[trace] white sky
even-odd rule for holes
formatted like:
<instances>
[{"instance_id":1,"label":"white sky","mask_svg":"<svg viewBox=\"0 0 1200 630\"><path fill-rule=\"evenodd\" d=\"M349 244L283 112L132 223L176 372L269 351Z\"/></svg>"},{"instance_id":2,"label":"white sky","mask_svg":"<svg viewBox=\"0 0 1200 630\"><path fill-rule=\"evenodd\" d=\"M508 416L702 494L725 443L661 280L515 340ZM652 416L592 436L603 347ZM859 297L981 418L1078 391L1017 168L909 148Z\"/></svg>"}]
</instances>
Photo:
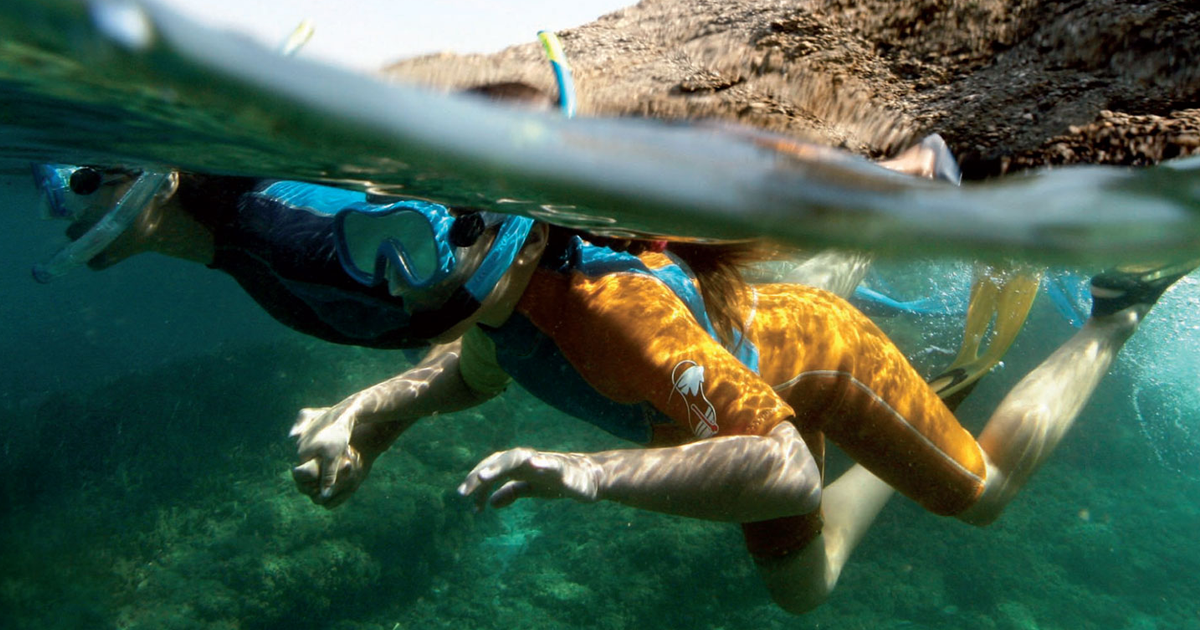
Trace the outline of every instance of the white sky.
<instances>
[{"instance_id":1,"label":"white sky","mask_svg":"<svg viewBox=\"0 0 1200 630\"><path fill-rule=\"evenodd\" d=\"M390 61L418 54L441 51L468 52L492 52L513 44L535 40L537 30L557 30L580 25L619 8L633 4L635 0L402 0L157 0L192 18L205 23L242 32L271 47L278 46L303 19L310 19L315 27L315 34L299 55L362 70L373 70Z\"/></svg>"}]
</instances>

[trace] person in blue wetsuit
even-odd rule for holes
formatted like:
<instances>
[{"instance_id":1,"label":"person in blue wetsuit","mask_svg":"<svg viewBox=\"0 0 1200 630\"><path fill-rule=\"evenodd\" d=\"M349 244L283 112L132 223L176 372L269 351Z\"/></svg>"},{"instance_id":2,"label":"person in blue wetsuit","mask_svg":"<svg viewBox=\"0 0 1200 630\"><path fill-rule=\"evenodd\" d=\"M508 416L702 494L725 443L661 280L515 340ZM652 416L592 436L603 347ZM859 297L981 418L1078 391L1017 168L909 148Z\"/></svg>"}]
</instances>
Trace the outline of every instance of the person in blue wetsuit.
<instances>
[{"instance_id":1,"label":"person in blue wetsuit","mask_svg":"<svg viewBox=\"0 0 1200 630\"><path fill-rule=\"evenodd\" d=\"M385 213L403 207L434 207L426 201L368 200L366 193L293 181L263 181L245 178L173 173L159 193L160 200L149 204L109 243L82 262L94 270L105 269L139 252L156 252L192 261L229 274L273 318L298 331L330 342L386 349L422 347L437 328L437 321L413 319L383 286L365 286L346 273L338 259L334 241L335 214L349 207ZM73 220L67 234L78 242L112 205L114 196L130 194L121 188L134 179L127 170L48 165L35 169L42 190L53 190L51 215ZM470 235L458 234L460 241Z\"/></svg>"}]
</instances>

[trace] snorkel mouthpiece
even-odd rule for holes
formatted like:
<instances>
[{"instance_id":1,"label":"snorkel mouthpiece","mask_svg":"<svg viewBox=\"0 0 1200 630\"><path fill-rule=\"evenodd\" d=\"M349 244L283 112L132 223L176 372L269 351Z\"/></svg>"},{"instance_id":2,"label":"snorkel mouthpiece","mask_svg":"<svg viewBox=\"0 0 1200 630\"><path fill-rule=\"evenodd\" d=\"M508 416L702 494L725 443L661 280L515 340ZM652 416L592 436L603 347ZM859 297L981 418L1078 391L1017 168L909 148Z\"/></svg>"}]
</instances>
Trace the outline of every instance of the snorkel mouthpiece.
<instances>
[{"instance_id":1,"label":"snorkel mouthpiece","mask_svg":"<svg viewBox=\"0 0 1200 630\"><path fill-rule=\"evenodd\" d=\"M68 185L71 191L79 195L89 195L97 191L104 184L104 179L100 172L93 168L85 167L76 170L70 174Z\"/></svg>"},{"instance_id":2,"label":"snorkel mouthpiece","mask_svg":"<svg viewBox=\"0 0 1200 630\"><path fill-rule=\"evenodd\" d=\"M77 267L83 265L110 245L127 229L170 179L170 172L148 171L141 173L112 209L84 234L64 247L49 261L43 264L35 264L32 269L33 278L40 283L47 283ZM63 176L64 168L60 166L50 166L35 170L35 177L49 198L51 212L62 218L75 218L66 213L62 201L65 190L69 190L70 175Z\"/></svg>"}]
</instances>

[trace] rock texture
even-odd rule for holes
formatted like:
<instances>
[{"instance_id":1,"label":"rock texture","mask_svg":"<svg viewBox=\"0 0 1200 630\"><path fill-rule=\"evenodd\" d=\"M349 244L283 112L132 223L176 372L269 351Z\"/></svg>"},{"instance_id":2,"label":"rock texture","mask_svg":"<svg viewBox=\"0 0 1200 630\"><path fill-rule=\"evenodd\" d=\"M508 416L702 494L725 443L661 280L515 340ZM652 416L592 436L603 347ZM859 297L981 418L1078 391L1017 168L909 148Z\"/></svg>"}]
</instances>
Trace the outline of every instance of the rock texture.
<instances>
[{"instance_id":1,"label":"rock texture","mask_svg":"<svg viewBox=\"0 0 1200 630\"><path fill-rule=\"evenodd\" d=\"M1035 166L1074 163L1147 164L1200 151L1200 6L1193 0L693 0L648 0L559 34L576 73L581 115L724 119L822 142L875 157L892 154L934 130L945 137L971 179ZM384 69L389 76L453 89L490 81L521 80L552 92L553 83L538 45L532 42L489 55L433 55L401 61Z\"/></svg>"}]
</instances>

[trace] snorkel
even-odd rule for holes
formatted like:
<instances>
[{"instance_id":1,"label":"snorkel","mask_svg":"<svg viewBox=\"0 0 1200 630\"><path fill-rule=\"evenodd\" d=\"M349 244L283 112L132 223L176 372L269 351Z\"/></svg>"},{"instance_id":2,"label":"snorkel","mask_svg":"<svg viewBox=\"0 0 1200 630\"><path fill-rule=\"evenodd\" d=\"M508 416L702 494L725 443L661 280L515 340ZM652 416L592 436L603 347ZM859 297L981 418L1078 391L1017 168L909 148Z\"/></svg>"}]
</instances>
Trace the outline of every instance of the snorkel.
<instances>
[{"instance_id":1,"label":"snorkel","mask_svg":"<svg viewBox=\"0 0 1200 630\"><path fill-rule=\"evenodd\" d=\"M461 247L473 246L473 242L458 242L451 236L456 224L468 220L477 221L483 226L497 230L477 267L442 305L431 309L412 308L413 327L425 335L440 332L477 309L493 291L515 260L536 221L528 217L487 212L454 213L440 204L411 200L384 206L363 203L351 205L334 217L335 248L343 269L358 282L371 287L387 284L389 293L405 300L407 309L409 299L423 293L434 292L454 275L460 264ZM558 103L563 116L571 118L576 110L575 91L571 71L559 41L553 32L541 31L538 36L555 75L559 93Z\"/></svg>"},{"instance_id":2,"label":"snorkel","mask_svg":"<svg viewBox=\"0 0 1200 630\"><path fill-rule=\"evenodd\" d=\"M144 170L111 209L80 237L63 247L48 262L36 264L32 267L33 278L40 283L47 283L86 263L109 246L132 224L170 179L170 172ZM72 167L42 165L35 167L35 180L47 197L51 217L73 219L77 216L66 207L67 194L73 194L69 183L70 175L63 176L64 172L73 173L79 169Z\"/></svg>"},{"instance_id":3,"label":"snorkel","mask_svg":"<svg viewBox=\"0 0 1200 630\"><path fill-rule=\"evenodd\" d=\"M557 37L553 32L545 31L538 31L538 37L554 72L559 94L559 105L563 115L567 118L573 118L576 108L576 97L572 74L565 55Z\"/></svg>"}]
</instances>

